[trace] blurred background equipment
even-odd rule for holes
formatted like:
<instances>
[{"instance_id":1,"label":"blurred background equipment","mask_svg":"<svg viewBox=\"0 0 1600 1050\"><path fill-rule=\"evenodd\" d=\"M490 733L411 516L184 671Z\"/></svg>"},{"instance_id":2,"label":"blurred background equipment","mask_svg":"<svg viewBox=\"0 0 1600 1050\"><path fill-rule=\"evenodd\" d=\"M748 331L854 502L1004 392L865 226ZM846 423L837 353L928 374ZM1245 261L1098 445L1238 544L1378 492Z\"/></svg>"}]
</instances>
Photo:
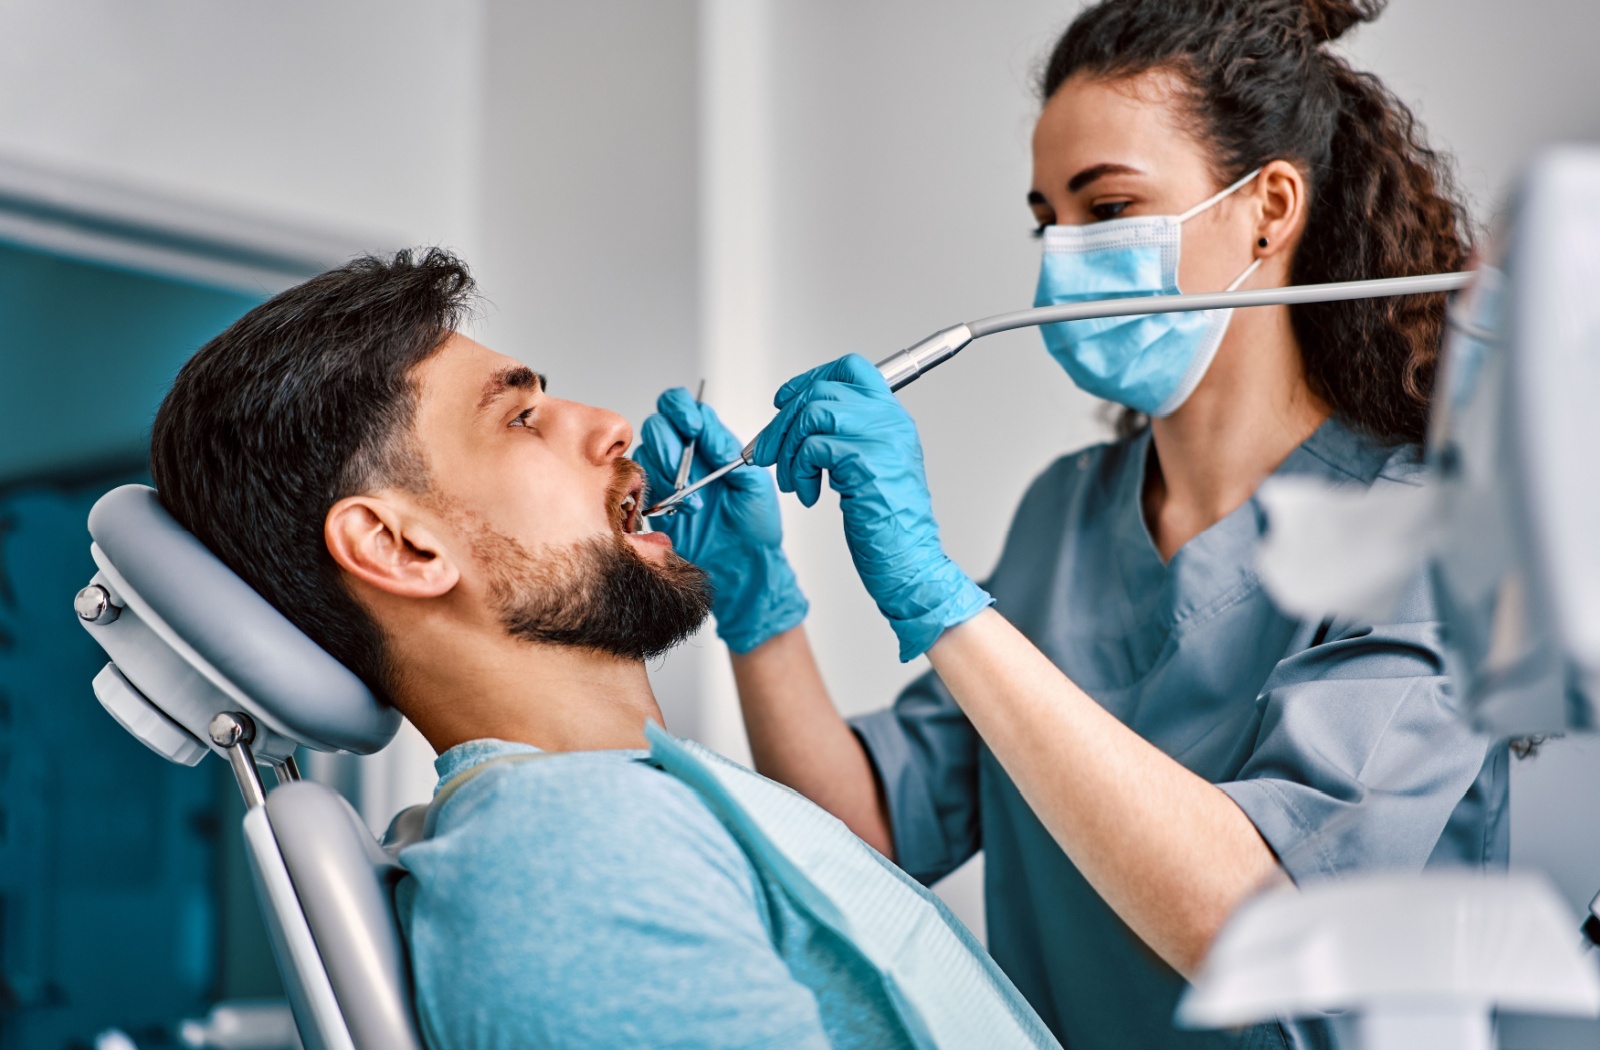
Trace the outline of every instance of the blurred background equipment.
<instances>
[{"instance_id":1,"label":"blurred background equipment","mask_svg":"<svg viewBox=\"0 0 1600 1050\"><path fill-rule=\"evenodd\" d=\"M1600 709L1600 489L1593 482L1593 408L1600 396L1600 301L1591 292L1600 276L1600 148L1563 146L1531 159L1468 290L1453 301L1429 427L1426 483L1400 495L1269 481L1260 489L1270 526L1262 551L1262 579L1283 606L1379 619L1394 612L1383 605L1424 569L1439 596L1451 675L1464 718L1483 734L1519 741L1518 750L1536 753L1545 735L1596 731ZM1344 1050L1494 1047L1494 1012L1600 1017L1600 978L1593 958L1576 953L1576 926L1563 931L1561 901L1545 880L1515 873L1508 878L1383 874L1264 896L1241 908L1219 936L1179 1013L1198 1028L1237 1025L1278 1017L1340 1012L1339 1045ZM1525 1017L1508 1025L1508 1045L1561 1038L1548 1020ZM1589 945L1600 926L1591 921L1599 894L1579 924Z\"/></svg>"},{"instance_id":2,"label":"blurred background equipment","mask_svg":"<svg viewBox=\"0 0 1600 1050\"><path fill-rule=\"evenodd\" d=\"M179 1043L190 1050L303 1050L291 1010L286 1003L271 1001L240 1001L218 1005L203 1019L185 1020L179 1028Z\"/></svg>"}]
</instances>

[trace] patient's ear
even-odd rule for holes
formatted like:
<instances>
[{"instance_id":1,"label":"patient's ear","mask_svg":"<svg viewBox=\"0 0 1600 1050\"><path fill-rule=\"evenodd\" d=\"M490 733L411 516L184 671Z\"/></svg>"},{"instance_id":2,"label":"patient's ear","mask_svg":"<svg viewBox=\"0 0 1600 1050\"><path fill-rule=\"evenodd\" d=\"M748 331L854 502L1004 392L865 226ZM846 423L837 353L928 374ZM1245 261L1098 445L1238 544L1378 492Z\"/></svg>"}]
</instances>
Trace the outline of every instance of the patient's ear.
<instances>
[{"instance_id":1,"label":"patient's ear","mask_svg":"<svg viewBox=\"0 0 1600 1050\"><path fill-rule=\"evenodd\" d=\"M325 518L325 543L337 565L368 585L399 597L418 598L439 597L455 587L461 573L436 535L409 508L396 501L374 496L351 496L337 502Z\"/></svg>"}]
</instances>

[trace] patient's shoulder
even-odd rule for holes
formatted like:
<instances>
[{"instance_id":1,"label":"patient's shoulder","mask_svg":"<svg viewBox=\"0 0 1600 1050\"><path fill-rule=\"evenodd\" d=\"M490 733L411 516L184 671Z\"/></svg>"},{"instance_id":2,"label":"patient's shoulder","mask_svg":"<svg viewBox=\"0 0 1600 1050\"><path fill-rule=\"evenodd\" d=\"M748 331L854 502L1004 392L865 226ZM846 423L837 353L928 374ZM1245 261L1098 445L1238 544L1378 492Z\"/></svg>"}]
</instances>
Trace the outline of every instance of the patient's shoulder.
<instances>
[{"instance_id":1,"label":"patient's shoulder","mask_svg":"<svg viewBox=\"0 0 1600 1050\"><path fill-rule=\"evenodd\" d=\"M422 877L432 865L448 867L452 879L540 881L561 897L578 891L571 879L639 888L710 877L738 887L754 901L754 872L736 841L691 788L632 753L594 752L543 756L495 765L475 775L441 805L432 838L407 849L401 859L412 872Z\"/></svg>"},{"instance_id":2,"label":"patient's shoulder","mask_svg":"<svg viewBox=\"0 0 1600 1050\"><path fill-rule=\"evenodd\" d=\"M652 827L663 833L720 824L694 791L644 758L642 752L530 753L525 760L501 762L477 772L445 801L436 819L436 836L477 831L484 822L494 823L497 835L508 830L501 822L515 816L533 818L518 822L517 830L528 833L614 829L624 826Z\"/></svg>"},{"instance_id":3,"label":"patient's shoulder","mask_svg":"<svg viewBox=\"0 0 1600 1050\"><path fill-rule=\"evenodd\" d=\"M692 789L650 764L616 752L498 763L463 785L440 808L433 836L400 854L412 877L402 882L397 901L409 944L419 1015L435 1046L653 1045L669 1032L676 1046L810 1046L824 1043L815 998L789 971L778 951L767 894L738 844Z\"/></svg>"}]
</instances>

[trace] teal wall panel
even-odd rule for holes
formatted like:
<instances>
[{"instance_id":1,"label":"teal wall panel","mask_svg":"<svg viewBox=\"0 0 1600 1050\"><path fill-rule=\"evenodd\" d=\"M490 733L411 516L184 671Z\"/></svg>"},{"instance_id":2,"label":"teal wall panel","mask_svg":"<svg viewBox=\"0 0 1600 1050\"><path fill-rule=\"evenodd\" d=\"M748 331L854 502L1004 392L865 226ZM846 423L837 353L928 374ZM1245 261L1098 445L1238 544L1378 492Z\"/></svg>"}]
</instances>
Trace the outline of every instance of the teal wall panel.
<instances>
[{"instance_id":1,"label":"teal wall panel","mask_svg":"<svg viewBox=\"0 0 1600 1050\"><path fill-rule=\"evenodd\" d=\"M76 260L0 243L0 485L19 478L91 472L109 463L136 464L147 456L149 423L179 367L196 349L260 300L249 296Z\"/></svg>"},{"instance_id":2,"label":"teal wall panel","mask_svg":"<svg viewBox=\"0 0 1600 1050\"><path fill-rule=\"evenodd\" d=\"M144 748L101 709L89 683L107 658L72 616L71 595L94 573L85 525L88 508L105 488L134 476L72 487L33 485L0 491L0 1046L12 1050L62 1050L88 1046L95 1033L111 1025L136 1034L141 1046L160 1046L180 1018L202 1014L218 990L218 840L224 809L215 759L198 769L176 766Z\"/></svg>"},{"instance_id":3,"label":"teal wall panel","mask_svg":"<svg viewBox=\"0 0 1600 1050\"><path fill-rule=\"evenodd\" d=\"M237 793L223 765L209 758L198 770L172 765L145 749L99 708L89 681L107 659L75 621L70 598L93 574L85 516L96 497L118 481L144 480L150 422L175 373L194 351L260 300L248 296L0 244L0 1049L77 1050L110 1025L129 1031L141 1047L171 1046L176 1022L200 1014L219 997L277 994L278 985L239 854Z\"/></svg>"}]
</instances>

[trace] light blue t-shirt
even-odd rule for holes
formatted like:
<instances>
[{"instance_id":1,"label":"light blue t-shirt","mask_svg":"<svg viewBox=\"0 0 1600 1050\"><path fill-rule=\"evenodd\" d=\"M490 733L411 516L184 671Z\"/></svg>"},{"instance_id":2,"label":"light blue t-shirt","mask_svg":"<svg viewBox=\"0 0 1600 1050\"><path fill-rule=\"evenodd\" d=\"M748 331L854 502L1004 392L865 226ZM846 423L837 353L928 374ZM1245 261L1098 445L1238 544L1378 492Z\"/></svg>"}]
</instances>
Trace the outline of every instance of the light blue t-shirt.
<instances>
[{"instance_id":1,"label":"light blue t-shirt","mask_svg":"<svg viewBox=\"0 0 1600 1050\"><path fill-rule=\"evenodd\" d=\"M649 763L645 750L554 754L536 761L500 763L468 781L438 809L432 837L403 850L400 859L410 874L397 887L398 912L410 949L418 1013L425 1039L433 1050L552 1047L905 1047L910 1045L879 977L861 958L762 879L732 835L691 788ZM450 749L435 762L442 782L493 758L538 750L525 745L482 739Z\"/></svg>"}]
</instances>

